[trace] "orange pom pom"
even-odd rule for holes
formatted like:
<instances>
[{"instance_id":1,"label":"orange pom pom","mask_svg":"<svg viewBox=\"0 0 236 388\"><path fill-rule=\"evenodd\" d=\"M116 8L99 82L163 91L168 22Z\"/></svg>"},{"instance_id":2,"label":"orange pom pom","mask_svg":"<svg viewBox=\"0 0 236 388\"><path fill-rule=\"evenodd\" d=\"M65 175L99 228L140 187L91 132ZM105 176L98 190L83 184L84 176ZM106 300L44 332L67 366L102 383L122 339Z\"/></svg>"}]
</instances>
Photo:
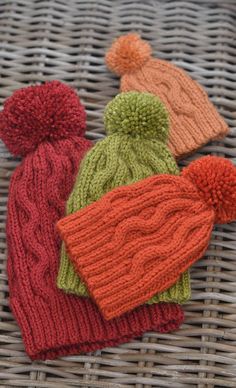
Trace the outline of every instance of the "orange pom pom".
<instances>
[{"instance_id":1,"label":"orange pom pom","mask_svg":"<svg viewBox=\"0 0 236 388\"><path fill-rule=\"evenodd\" d=\"M190 179L199 190L201 194L209 205L214 208L216 216L215 223L226 223L236 219L236 168L228 159L212 156L207 156L193 162L183 170L182 175L188 179Z\"/></svg>"},{"instance_id":2,"label":"orange pom pom","mask_svg":"<svg viewBox=\"0 0 236 388\"><path fill-rule=\"evenodd\" d=\"M122 36L115 41L106 55L106 63L109 69L119 75L122 75L136 70L140 68L150 59L151 55L151 49L150 45L146 42L142 40L138 34L127 34L129 35Z\"/></svg>"}]
</instances>

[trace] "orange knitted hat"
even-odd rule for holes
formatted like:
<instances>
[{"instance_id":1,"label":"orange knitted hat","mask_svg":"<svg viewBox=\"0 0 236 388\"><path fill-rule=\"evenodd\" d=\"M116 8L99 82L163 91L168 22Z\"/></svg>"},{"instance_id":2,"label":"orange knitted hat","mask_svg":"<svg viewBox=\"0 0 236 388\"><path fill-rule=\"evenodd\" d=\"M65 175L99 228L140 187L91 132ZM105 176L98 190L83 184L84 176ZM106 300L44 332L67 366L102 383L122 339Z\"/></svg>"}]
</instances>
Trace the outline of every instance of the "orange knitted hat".
<instances>
[{"instance_id":1,"label":"orange knitted hat","mask_svg":"<svg viewBox=\"0 0 236 388\"><path fill-rule=\"evenodd\" d=\"M141 39L138 34L129 34L116 39L106 56L106 62L109 69L121 76L121 91L129 91L133 90L142 92L146 91L159 96L166 106L169 112L171 124L169 143L169 147L174 155L178 158L182 157L193 152L211 140L219 139L227 134L229 128L208 98L207 94L200 85L189 77L186 72L170 63L163 60L155 59L151 57L151 48L149 44Z\"/></svg>"},{"instance_id":2,"label":"orange knitted hat","mask_svg":"<svg viewBox=\"0 0 236 388\"><path fill-rule=\"evenodd\" d=\"M181 176L165 175L156 175L129 186L123 186L114 190L103 196L100 200L85 208L59 221L58 228L76 268L87 285L90 293L97 303L106 319L111 319L143 303L155 294L166 289L176 282L182 273L188 269L194 262L202 257L208 245L214 223L226 223L236 219L236 167L229 161L223 158L208 156L191 163L188 167L184 169Z\"/></svg>"}]
</instances>

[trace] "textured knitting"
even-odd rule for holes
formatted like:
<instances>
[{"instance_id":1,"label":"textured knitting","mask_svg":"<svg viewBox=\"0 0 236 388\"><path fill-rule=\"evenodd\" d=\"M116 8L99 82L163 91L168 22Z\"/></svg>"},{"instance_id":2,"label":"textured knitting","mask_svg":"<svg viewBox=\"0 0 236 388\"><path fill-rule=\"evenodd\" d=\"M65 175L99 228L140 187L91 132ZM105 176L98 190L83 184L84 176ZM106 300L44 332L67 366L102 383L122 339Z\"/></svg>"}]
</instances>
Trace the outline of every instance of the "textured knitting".
<instances>
[{"instance_id":1,"label":"textured knitting","mask_svg":"<svg viewBox=\"0 0 236 388\"><path fill-rule=\"evenodd\" d=\"M228 160L221 158L208 156L191 163L183 172L181 176L161 175L148 178L129 186L123 186L103 196L100 200L86 208L65 218L58 223L58 227L76 268L86 283L91 294L100 308L105 318L110 319L117 316L139 305L156 293L165 290L178 280L179 276L191 266L194 262L202 257L207 248L214 223L227 223L236 219L236 167Z\"/></svg>"},{"instance_id":2,"label":"textured knitting","mask_svg":"<svg viewBox=\"0 0 236 388\"><path fill-rule=\"evenodd\" d=\"M57 80L43 85L30 87L17 91L5 102L3 110L0 114L0 133L8 148L16 155L26 156L12 175L9 192L7 226L8 260L7 266L8 272L11 309L20 327L27 352L32 359L52 359L59 356L90 351L128 341L148 330L164 332L177 328L184 318L181 308L174 304L162 304L142 307L117 319L106 322L90 299L66 295L56 287L56 277L59 263L60 239L56 231L55 224L64 214L66 201L73 186L80 161L86 151L91 147L91 143L82 137L85 129L85 111L74 91Z\"/></svg>"},{"instance_id":3,"label":"textured knitting","mask_svg":"<svg viewBox=\"0 0 236 388\"><path fill-rule=\"evenodd\" d=\"M155 59L151 57L151 48L149 44L141 39L138 34L128 34L117 39L112 45L106 56L106 62L108 67L117 74L122 76L120 88L122 92L132 91L149 92L159 96L166 106L170 116L170 129L169 146L174 155L178 158L191 153L209 141L214 139L218 139L226 135L229 129L227 125L209 100L207 95L201 86L187 75L187 73L172 64L162 60Z\"/></svg>"},{"instance_id":4,"label":"textured knitting","mask_svg":"<svg viewBox=\"0 0 236 388\"><path fill-rule=\"evenodd\" d=\"M79 171L77 181L71 194L67 206L67 214L71 214L97 200L103 195L114 188L123 185L133 183L139 180L155 174L162 173L178 174L179 170L174 159L166 145L168 134L168 115L163 105L157 97L148 93L128 92L116 96L107 106L104 117L105 126L108 136L103 140L97 143L86 156ZM57 283L59 288L67 292L75 293L79 295L88 295L86 288L76 272L63 246ZM191 294L189 274L185 272L176 284L168 290L153 297L148 303L156 303L161 301L182 303L189 299Z\"/></svg>"}]
</instances>

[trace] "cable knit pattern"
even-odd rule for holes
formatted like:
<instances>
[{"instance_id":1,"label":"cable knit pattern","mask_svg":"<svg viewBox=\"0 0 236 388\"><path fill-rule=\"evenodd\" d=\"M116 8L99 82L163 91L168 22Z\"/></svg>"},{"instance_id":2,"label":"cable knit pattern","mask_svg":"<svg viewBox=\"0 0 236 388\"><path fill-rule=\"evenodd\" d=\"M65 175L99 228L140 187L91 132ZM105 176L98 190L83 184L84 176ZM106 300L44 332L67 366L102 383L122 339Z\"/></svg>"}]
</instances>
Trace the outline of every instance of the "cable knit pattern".
<instances>
[{"instance_id":1,"label":"cable knit pattern","mask_svg":"<svg viewBox=\"0 0 236 388\"><path fill-rule=\"evenodd\" d=\"M79 164L85 153L92 146L89 141L71 132L66 134L67 138L63 138L60 124L64 117L73 121L78 133L80 128L85 127L85 116L80 125L81 115L76 122L69 114L73 115L70 99L60 99L53 82L36 88L32 98L31 105L25 104L28 87L20 94L21 104L17 97L17 104L20 108L21 115L25 115L25 125L21 119L22 131L31 135L30 123L40 131L36 117L26 113L38 104L41 120L55 119L52 129L53 134L52 141L47 135L51 133L43 125L44 140L27 155L12 175L9 192L7 226L8 258L7 268L8 272L11 309L20 327L27 352L32 359L50 359L76 353L86 352L128 341L148 330L164 332L177 328L184 318L181 308L174 304L162 304L142 307L117 319L106 322L97 308L90 299L66 295L56 287L56 279L59 261L60 241L55 225L65 212L65 204L74 183ZM14 150L20 154L25 153L25 145L30 143L24 141L17 123L19 111L14 110L15 94L2 113L2 121L6 127L0 126L1 132L8 131L5 137L7 144L14 145ZM38 88L47 95L47 112L40 104L46 100L39 98ZM63 93L70 92L70 88L64 85ZM77 96L77 107L83 108ZM57 105L53 101L56 92ZM55 139L56 131L59 139ZM57 116L58 110L62 113ZM7 110L11 105L11 111Z\"/></svg>"},{"instance_id":2,"label":"cable knit pattern","mask_svg":"<svg viewBox=\"0 0 236 388\"><path fill-rule=\"evenodd\" d=\"M201 258L207 248L214 223L226 223L236 219L236 169L231 162L226 159L208 156L193 162L183 171L182 176L161 175L148 178L130 186L126 186L116 189L102 197L99 201L80 211L61 220L58 224L58 228L76 267L106 319L111 319L139 305L156 293L166 289L176 282L180 275L196 261Z\"/></svg>"},{"instance_id":3,"label":"cable knit pattern","mask_svg":"<svg viewBox=\"0 0 236 388\"><path fill-rule=\"evenodd\" d=\"M116 39L106 56L106 62L108 67L116 73L122 76L121 81L121 91L126 92L132 90L143 92L149 92L158 96L165 104L169 112L171 124L170 129L169 146L173 154L178 158L182 157L193 152L211 140L218 139L226 135L229 130L227 125L224 121L208 98L207 94L200 85L189 77L187 73L172 64L162 60L154 59L151 56L151 47L136 34L129 34Z\"/></svg>"},{"instance_id":4,"label":"cable knit pattern","mask_svg":"<svg viewBox=\"0 0 236 388\"><path fill-rule=\"evenodd\" d=\"M97 143L85 157L78 175L77 181L71 194L67 206L67 214L70 214L86 206L99 199L106 193L116 187L132 183L158 173L178 174L179 170L174 159L166 145L168 134L168 116L162 104L157 97L147 93L130 92L122 93L113 99L107 106L104 117L105 125L108 137ZM63 246L59 273L57 281L58 287L65 291L81 295L88 295L87 289L76 272ZM153 296L147 303L157 303L161 301L182 303L189 299L191 292L189 275L186 271L170 289Z\"/></svg>"}]
</instances>

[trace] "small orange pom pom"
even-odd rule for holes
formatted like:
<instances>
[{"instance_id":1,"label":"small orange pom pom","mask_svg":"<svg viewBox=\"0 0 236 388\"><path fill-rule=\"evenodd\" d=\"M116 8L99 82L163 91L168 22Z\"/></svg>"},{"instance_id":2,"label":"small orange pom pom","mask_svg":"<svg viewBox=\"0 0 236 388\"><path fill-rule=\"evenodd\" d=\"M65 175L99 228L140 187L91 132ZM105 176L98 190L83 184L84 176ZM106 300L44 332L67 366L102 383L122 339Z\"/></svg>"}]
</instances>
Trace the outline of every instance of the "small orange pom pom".
<instances>
[{"instance_id":1,"label":"small orange pom pom","mask_svg":"<svg viewBox=\"0 0 236 388\"><path fill-rule=\"evenodd\" d=\"M139 35L135 33L122 36L115 41L106 55L106 63L109 69L118 75L122 75L136 70L140 68L150 59L151 55L151 48L149 44L141 39Z\"/></svg>"},{"instance_id":2,"label":"small orange pom pom","mask_svg":"<svg viewBox=\"0 0 236 388\"><path fill-rule=\"evenodd\" d=\"M182 176L190 180L199 190L208 204L213 207L216 215L215 222L218 223L227 223L236 220L236 167L228 160L224 158L212 156L205 156L193 162L182 171Z\"/></svg>"}]
</instances>

